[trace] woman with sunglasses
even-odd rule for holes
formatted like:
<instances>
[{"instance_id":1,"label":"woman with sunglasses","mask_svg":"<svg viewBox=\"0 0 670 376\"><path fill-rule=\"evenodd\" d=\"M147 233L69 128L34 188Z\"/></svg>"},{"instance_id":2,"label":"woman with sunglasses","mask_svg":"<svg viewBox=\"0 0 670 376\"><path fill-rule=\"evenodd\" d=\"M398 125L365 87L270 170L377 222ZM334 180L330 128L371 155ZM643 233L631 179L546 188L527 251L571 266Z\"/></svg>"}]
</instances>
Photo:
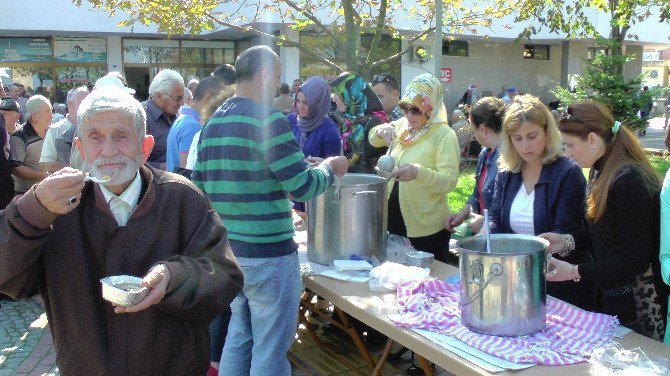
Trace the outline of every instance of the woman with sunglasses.
<instances>
[{"instance_id":1,"label":"woman with sunglasses","mask_svg":"<svg viewBox=\"0 0 670 376\"><path fill-rule=\"evenodd\" d=\"M501 148L499 160L499 170L496 180L493 200L490 211L490 224L492 233L511 233L529 235L537 235L548 232L569 233L583 229L582 215L586 183L584 176L579 166L564 156L560 135L554 119L545 105L536 96L524 95L515 98L508 108L504 117ZM592 309L592 301L594 285L586 283L578 284L571 280L564 282L547 283L547 294L584 309ZM569 262L586 262L591 258L584 246L556 256Z\"/></svg>"},{"instance_id":2,"label":"woman with sunglasses","mask_svg":"<svg viewBox=\"0 0 670 376\"><path fill-rule=\"evenodd\" d=\"M331 108L331 96L329 84L322 78L314 76L307 79L297 90L293 105L293 112L287 116L294 136L306 157L317 157L323 159L332 156L337 156L341 154L342 146L340 135L336 123L328 116ZM294 208L300 211L304 211L304 203L296 202Z\"/></svg>"},{"instance_id":3,"label":"woman with sunglasses","mask_svg":"<svg viewBox=\"0 0 670 376\"><path fill-rule=\"evenodd\" d=\"M477 101L470 109L470 127L477 141L484 147L479 155L475 175L475 188L460 212L449 215L445 223L445 228L454 234L456 228L472 215L472 220L467 227L474 233L480 232L484 219L482 211L491 207L498 168L497 164L499 156L502 126L505 109L504 103L500 98L486 97Z\"/></svg>"},{"instance_id":4,"label":"woman with sunglasses","mask_svg":"<svg viewBox=\"0 0 670 376\"><path fill-rule=\"evenodd\" d=\"M368 130L387 121L386 115L381 102L370 86L358 74L344 72L330 82L333 104L330 115L338 125L342 140L343 152L349 163L348 173L375 173L374 169L378 159L386 151L373 148L367 141Z\"/></svg>"},{"instance_id":5,"label":"woman with sunglasses","mask_svg":"<svg viewBox=\"0 0 670 376\"><path fill-rule=\"evenodd\" d=\"M451 234L442 226L449 214L447 195L455 186L458 180L459 148L455 133L448 125L447 114L443 102L443 88L439 80L431 74L422 74L413 79L407 87L399 104L405 117L390 123L380 125L369 131L370 143L376 147L390 146L396 165L389 177L388 229L390 233L408 237L415 249L433 253L436 260L456 264L458 259L447 251Z\"/></svg>"},{"instance_id":6,"label":"woman with sunglasses","mask_svg":"<svg viewBox=\"0 0 670 376\"><path fill-rule=\"evenodd\" d=\"M552 259L547 279L551 281L575 281L580 285L587 281L597 282L596 311L617 316L621 324L641 334L661 341L664 331L664 319L667 312L668 293L660 275L659 246L659 195L660 183L634 135L613 118L611 111L603 104L596 101L585 100L576 102L568 106L559 124L567 155L573 158L582 168L590 168L585 220L587 228L562 234L550 233L539 235L550 241L549 251L555 254L589 247L594 261L572 262L568 260Z\"/></svg>"}]
</instances>

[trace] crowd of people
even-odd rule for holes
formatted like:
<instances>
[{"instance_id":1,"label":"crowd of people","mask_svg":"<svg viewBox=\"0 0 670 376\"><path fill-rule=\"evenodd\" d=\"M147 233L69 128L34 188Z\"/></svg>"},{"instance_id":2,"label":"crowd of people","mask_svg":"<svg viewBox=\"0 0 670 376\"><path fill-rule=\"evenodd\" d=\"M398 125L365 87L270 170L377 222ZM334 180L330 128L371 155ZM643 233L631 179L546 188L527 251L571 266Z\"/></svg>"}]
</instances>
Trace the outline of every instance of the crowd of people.
<instances>
[{"instance_id":1,"label":"crowd of people","mask_svg":"<svg viewBox=\"0 0 670 376\"><path fill-rule=\"evenodd\" d=\"M154 374L289 375L291 369L286 354L293 341L302 286L295 237L295 212L305 210L301 203L322 193L345 173L376 173L388 178L388 232L408 238L414 248L434 254L436 260L458 265L458 256L448 250L451 236L463 222L474 235L483 231L485 210L489 211L491 232L536 235L549 240L551 257L547 293L583 309L616 315L622 324L650 338L662 341L667 321L670 272L670 176L662 187L633 134L603 104L588 100L565 105L563 113L554 114L536 97L506 87L499 97L481 95L472 84L449 120L443 97L443 85L433 74L419 74L403 89L391 74L376 74L369 83L356 73L345 72L329 81L319 76L280 84L281 59L269 47L259 46L242 51L233 65L222 65L209 76L185 81L179 72L164 68L151 81L148 100L140 103L117 71L98 79L91 91L87 86L71 88L66 97L67 112L54 125L52 103L44 96L2 98L0 141L0 293L18 299L41 293L57 350L57 364L64 374ZM121 274L141 276L150 293L142 302L130 307L113 306L100 298L98 279ZM459 164L475 140L480 144L473 191L463 208L451 212L446 199L459 180ZM396 163L389 172L376 167L378 158L388 152ZM581 168L591 168L587 180Z\"/></svg>"}]
</instances>

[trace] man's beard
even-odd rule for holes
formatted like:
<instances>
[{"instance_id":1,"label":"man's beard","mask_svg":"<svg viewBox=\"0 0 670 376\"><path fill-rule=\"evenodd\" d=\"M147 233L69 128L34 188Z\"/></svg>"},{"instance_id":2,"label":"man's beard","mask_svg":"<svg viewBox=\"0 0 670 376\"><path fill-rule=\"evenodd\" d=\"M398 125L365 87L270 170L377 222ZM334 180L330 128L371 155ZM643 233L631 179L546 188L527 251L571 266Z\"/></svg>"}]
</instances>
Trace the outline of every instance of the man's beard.
<instances>
[{"instance_id":1,"label":"man's beard","mask_svg":"<svg viewBox=\"0 0 670 376\"><path fill-rule=\"evenodd\" d=\"M133 159L123 155L117 155L113 157L108 157L100 156L93 160L93 162L87 165L90 175L105 180L108 175L112 179L102 185L113 186L122 185L131 181L134 179L140 167L140 159ZM124 168L119 170L114 168L102 169L99 167L106 164L123 164Z\"/></svg>"}]
</instances>

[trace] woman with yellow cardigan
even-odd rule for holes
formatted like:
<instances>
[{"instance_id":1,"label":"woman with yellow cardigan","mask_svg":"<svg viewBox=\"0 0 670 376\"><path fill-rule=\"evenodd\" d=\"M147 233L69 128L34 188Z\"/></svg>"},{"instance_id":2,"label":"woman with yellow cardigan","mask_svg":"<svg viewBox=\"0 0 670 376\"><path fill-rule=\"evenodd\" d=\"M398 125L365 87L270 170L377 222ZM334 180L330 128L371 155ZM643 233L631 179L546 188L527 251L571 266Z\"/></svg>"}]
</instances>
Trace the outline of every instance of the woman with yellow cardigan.
<instances>
[{"instance_id":1,"label":"woman with yellow cardigan","mask_svg":"<svg viewBox=\"0 0 670 376\"><path fill-rule=\"evenodd\" d=\"M372 146L379 147L390 146L395 163L394 169L387 175L389 182L388 229L390 233L408 237L414 248L434 254L437 260L457 265L457 258L448 252L451 233L444 228L443 224L450 213L447 201L447 194L456 186L459 172L459 148L456 134L448 125L447 113L443 103L443 86L433 74L422 74L413 79L408 85L398 106L405 116L390 123L378 125L370 130L369 139Z\"/></svg>"}]
</instances>

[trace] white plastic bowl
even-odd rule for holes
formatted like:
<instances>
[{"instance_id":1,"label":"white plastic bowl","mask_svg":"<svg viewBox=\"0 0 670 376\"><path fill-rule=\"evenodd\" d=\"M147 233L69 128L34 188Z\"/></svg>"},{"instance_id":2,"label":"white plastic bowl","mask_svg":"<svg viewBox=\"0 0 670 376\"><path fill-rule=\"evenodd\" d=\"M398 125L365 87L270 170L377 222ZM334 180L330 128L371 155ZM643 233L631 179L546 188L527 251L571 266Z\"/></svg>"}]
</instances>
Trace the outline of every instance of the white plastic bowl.
<instances>
[{"instance_id":1,"label":"white plastic bowl","mask_svg":"<svg viewBox=\"0 0 670 376\"><path fill-rule=\"evenodd\" d=\"M116 305L126 307L134 305L138 303L148 295L149 289L141 285L142 278L126 275L121 275L117 276L112 276L101 279L100 281L102 285L102 298Z\"/></svg>"}]
</instances>

